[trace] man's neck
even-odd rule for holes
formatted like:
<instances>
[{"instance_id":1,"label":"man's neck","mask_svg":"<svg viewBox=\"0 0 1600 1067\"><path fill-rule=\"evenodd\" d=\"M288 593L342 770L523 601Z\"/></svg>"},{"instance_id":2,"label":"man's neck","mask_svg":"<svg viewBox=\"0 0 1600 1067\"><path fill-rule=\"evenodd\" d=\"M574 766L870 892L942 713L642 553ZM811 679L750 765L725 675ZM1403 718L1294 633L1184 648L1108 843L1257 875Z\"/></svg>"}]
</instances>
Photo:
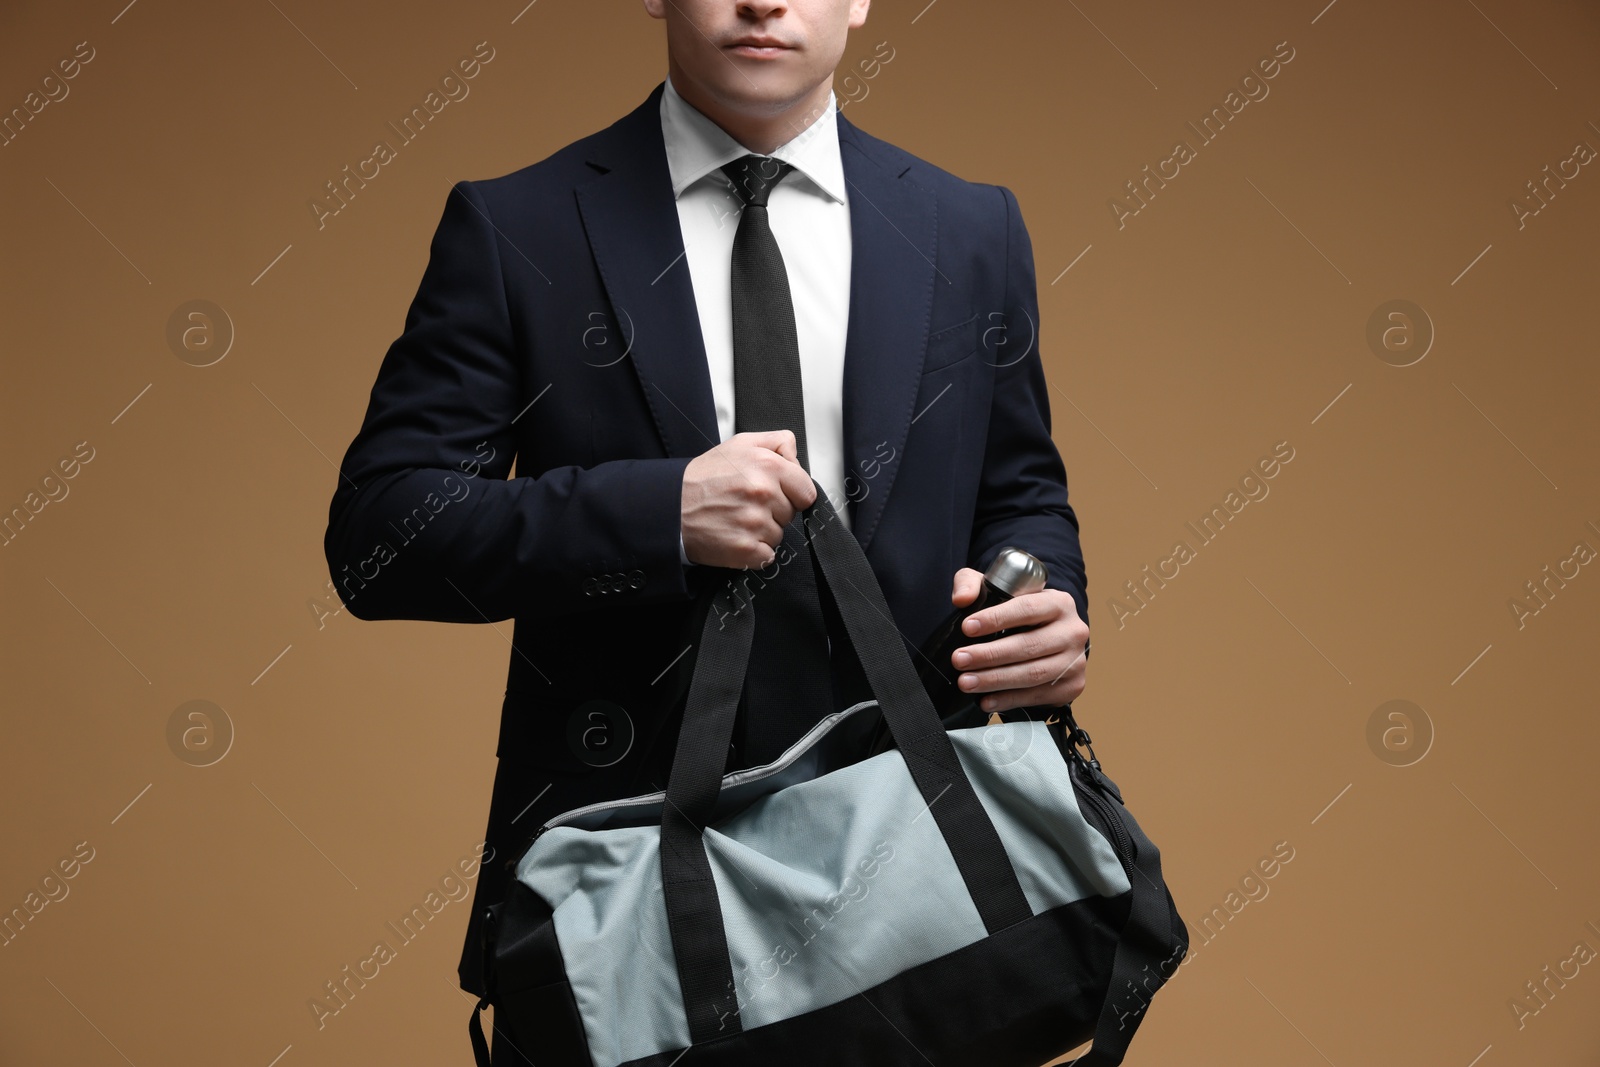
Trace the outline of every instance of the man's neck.
<instances>
[{"instance_id":1,"label":"man's neck","mask_svg":"<svg viewBox=\"0 0 1600 1067\"><path fill-rule=\"evenodd\" d=\"M769 154L777 148L799 136L824 114L832 89L832 74L804 97L779 111L769 114L755 114L727 109L684 74L669 58L669 76L673 87L684 100L710 119L742 146L756 153Z\"/></svg>"}]
</instances>

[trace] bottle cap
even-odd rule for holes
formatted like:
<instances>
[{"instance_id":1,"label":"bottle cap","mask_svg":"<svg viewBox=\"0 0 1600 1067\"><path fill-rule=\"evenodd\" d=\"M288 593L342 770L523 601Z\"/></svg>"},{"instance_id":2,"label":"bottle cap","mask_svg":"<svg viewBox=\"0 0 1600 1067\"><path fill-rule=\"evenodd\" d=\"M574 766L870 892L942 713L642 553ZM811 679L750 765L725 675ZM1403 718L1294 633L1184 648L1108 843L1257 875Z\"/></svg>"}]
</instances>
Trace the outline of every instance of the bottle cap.
<instances>
[{"instance_id":1,"label":"bottle cap","mask_svg":"<svg viewBox=\"0 0 1600 1067\"><path fill-rule=\"evenodd\" d=\"M986 571L985 579L992 585L1013 597L1045 588L1047 577L1047 568L1043 562L1020 548L1009 546L1002 549Z\"/></svg>"}]
</instances>

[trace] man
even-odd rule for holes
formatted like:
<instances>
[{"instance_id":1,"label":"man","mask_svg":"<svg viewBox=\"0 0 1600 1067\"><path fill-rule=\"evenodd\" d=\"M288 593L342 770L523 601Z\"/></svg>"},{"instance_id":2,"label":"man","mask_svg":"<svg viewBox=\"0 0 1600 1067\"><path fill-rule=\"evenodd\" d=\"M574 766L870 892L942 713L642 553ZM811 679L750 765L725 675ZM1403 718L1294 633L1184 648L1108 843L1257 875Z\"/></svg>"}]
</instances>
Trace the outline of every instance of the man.
<instances>
[{"instance_id":1,"label":"man","mask_svg":"<svg viewBox=\"0 0 1600 1067\"><path fill-rule=\"evenodd\" d=\"M834 641L829 668L796 654L805 701L779 686L782 634L819 634L799 515L821 485L865 551L907 644L917 647L953 604L970 604L985 566L1008 544L1024 548L1047 562L1049 587L976 614L966 633L1033 627L954 654L985 710L1066 705L1085 688L1085 573L1062 463L1049 435L1047 388L1034 338L1038 320L1031 243L1010 190L961 180L862 131L836 111L831 81L849 30L864 25L870 0L644 0L647 13L666 22L669 79L617 123L509 176L453 186L403 332L382 361L364 422L343 463L324 545L335 582L355 617L473 622L516 619L482 872L459 974L463 988L481 994L478 926L483 907L500 899L521 845L550 816L582 804L661 788L663 722L687 683L700 593L735 567L776 578L753 598L758 623L749 686L729 770L771 760L818 718L860 695ZM764 413L747 431L740 411Z\"/></svg>"}]
</instances>

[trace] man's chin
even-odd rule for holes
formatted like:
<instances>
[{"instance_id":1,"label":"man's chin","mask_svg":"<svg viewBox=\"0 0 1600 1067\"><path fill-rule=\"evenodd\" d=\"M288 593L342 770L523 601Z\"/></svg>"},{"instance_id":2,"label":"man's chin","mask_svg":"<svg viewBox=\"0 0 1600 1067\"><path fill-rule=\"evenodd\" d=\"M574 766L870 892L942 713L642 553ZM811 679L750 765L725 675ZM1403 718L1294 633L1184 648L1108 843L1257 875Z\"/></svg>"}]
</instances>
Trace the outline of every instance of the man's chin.
<instances>
[{"instance_id":1,"label":"man's chin","mask_svg":"<svg viewBox=\"0 0 1600 1067\"><path fill-rule=\"evenodd\" d=\"M750 115L770 116L783 113L804 100L815 88L817 83L796 76L791 72L780 72L770 69L770 63L756 62L741 65L741 69L750 75L747 80L736 75L721 86L721 101L725 107ZM752 67L767 69L748 69Z\"/></svg>"}]
</instances>

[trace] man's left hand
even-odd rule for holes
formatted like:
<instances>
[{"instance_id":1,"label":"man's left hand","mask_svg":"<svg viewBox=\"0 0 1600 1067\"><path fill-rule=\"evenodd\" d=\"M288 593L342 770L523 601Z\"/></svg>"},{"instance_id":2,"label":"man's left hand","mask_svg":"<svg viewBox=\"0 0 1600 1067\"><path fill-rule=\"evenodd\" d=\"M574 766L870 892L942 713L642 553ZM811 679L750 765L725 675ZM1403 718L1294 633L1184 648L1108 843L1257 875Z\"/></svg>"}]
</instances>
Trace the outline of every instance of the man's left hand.
<instances>
[{"instance_id":1,"label":"man's left hand","mask_svg":"<svg viewBox=\"0 0 1600 1067\"><path fill-rule=\"evenodd\" d=\"M956 684L965 692L988 694L979 699L982 711L991 712L1026 706L1061 706L1073 702L1085 688L1086 661L1084 656L1090 632L1077 613L1073 596L1063 590L1044 588L983 609L963 620L963 634L973 637L1026 625L1034 628L955 650L951 662L960 672ZM978 570L963 567L955 574L952 603L962 607L974 601L984 577Z\"/></svg>"}]
</instances>

